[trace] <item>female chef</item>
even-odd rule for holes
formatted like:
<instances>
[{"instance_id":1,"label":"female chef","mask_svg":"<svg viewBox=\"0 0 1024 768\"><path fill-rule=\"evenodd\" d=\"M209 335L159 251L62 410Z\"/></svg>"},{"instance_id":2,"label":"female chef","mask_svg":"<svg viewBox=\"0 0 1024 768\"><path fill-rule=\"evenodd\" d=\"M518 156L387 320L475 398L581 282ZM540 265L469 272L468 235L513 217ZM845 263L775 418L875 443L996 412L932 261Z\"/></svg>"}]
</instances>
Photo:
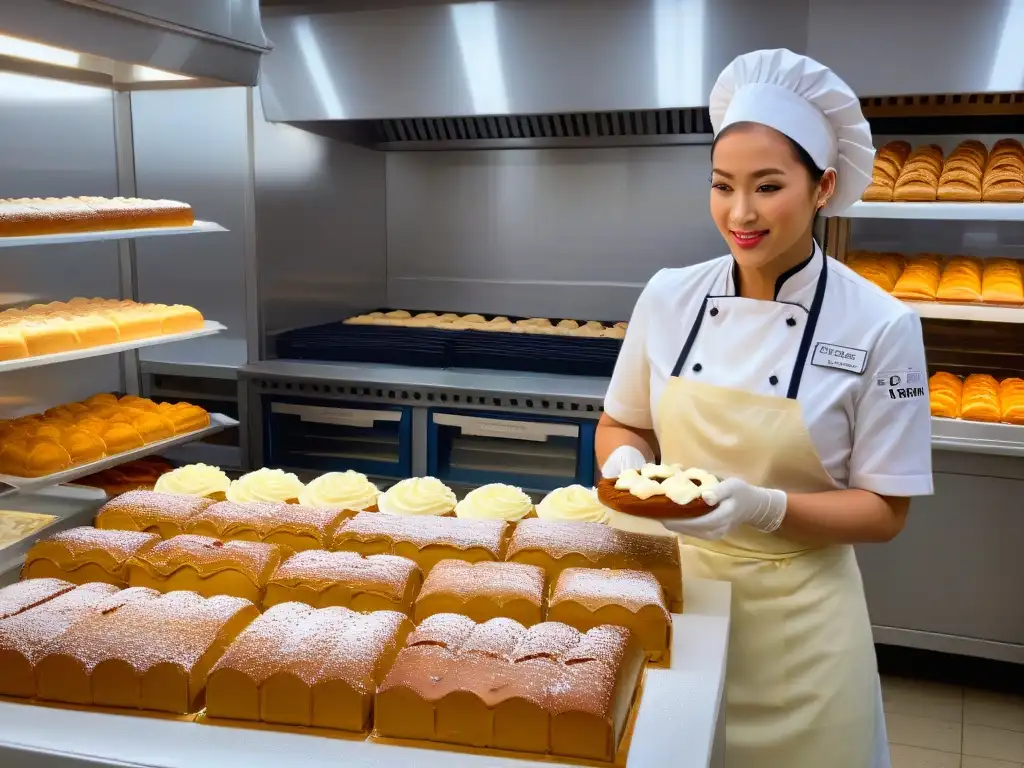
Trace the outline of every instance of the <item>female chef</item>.
<instances>
[{"instance_id":1,"label":"female chef","mask_svg":"<svg viewBox=\"0 0 1024 768\"><path fill-rule=\"evenodd\" d=\"M612 477L653 460L708 470L727 480L704 496L716 509L700 518L667 521L666 527L682 535L684 575L731 581L734 597L727 680L726 757L727 768L860 768L889 765L876 662L862 583L852 543L889 541L903 528L911 497L931 494L930 417L921 326L915 313L822 252L811 236L816 214L837 215L859 198L870 178L873 155L871 134L854 92L827 67L784 49L741 55L722 72L710 96L710 111L715 134L710 182L710 212L731 254L686 268L662 270L650 280L637 302L607 395L596 445L604 476Z\"/></svg>"}]
</instances>

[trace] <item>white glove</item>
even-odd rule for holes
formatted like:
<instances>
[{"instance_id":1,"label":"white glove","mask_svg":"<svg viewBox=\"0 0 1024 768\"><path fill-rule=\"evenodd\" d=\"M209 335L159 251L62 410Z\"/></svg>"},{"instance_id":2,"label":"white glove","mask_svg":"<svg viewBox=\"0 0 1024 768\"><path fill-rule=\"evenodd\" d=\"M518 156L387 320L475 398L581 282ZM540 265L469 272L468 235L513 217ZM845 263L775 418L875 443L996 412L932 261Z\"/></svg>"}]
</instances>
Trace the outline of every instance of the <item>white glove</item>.
<instances>
[{"instance_id":1,"label":"white glove","mask_svg":"<svg viewBox=\"0 0 1024 768\"><path fill-rule=\"evenodd\" d=\"M778 529L786 515L787 495L783 491L753 486L737 478L730 478L701 494L706 504L717 507L701 517L673 519L663 521L666 527L678 533L703 539L721 539L743 523L765 532L772 532Z\"/></svg>"},{"instance_id":2,"label":"white glove","mask_svg":"<svg viewBox=\"0 0 1024 768\"><path fill-rule=\"evenodd\" d=\"M632 445L622 445L615 449L610 455L601 470L603 478L618 478L625 470L634 469L638 470L644 467L650 461L641 451Z\"/></svg>"}]
</instances>

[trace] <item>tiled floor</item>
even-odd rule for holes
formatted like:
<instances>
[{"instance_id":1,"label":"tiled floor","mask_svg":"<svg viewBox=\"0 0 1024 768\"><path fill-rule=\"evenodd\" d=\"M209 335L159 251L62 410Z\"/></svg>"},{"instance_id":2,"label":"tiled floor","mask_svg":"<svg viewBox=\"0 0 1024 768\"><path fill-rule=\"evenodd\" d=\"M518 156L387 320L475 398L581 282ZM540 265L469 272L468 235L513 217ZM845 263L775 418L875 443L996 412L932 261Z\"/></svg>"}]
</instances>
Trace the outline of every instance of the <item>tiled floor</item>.
<instances>
[{"instance_id":1,"label":"tiled floor","mask_svg":"<svg viewBox=\"0 0 1024 768\"><path fill-rule=\"evenodd\" d=\"M1024 768L1024 694L1017 696L896 677L883 677L883 696L893 768Z\"/></svg>"}]
</instances>

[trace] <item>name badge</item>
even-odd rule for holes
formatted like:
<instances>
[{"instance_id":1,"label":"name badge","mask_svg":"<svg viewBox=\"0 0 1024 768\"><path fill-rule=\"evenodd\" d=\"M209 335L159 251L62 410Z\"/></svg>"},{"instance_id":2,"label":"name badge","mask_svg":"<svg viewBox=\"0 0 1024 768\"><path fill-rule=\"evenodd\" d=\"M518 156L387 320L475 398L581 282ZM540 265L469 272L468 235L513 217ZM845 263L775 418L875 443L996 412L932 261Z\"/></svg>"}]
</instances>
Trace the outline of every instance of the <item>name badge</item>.
<instances>
[{"instance_id":1,"label":"name badge","mask_svg":"<svg viewBox=\"0 0 1024 768\"><path fill-rule=\"evenodd\" d=\"M814 348L811 364L815 366L836 369L859 375L863 374L866 368L868 351L821 342L816 342Z\"/></svg>"}]
</instances>

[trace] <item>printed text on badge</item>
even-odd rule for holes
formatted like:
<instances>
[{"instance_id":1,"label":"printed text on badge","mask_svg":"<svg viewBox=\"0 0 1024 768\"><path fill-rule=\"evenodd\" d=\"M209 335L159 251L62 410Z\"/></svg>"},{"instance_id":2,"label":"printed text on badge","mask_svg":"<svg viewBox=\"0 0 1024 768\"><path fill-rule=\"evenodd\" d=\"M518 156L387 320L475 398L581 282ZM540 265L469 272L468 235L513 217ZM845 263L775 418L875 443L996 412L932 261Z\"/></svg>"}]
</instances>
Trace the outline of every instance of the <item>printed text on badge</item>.
<instances>
[{"instance_id":1,"label":"printed text on badge","mask_svg":"<svg viewBox=\"0 0 1024 768\"><path fill-rule=\"evenodd\" d=\"M814 352L810 363L815 366L839 369L860 375L865 371L868 355L867 351L823 342L815 342Z\"/></svg>"}]
</instances>

